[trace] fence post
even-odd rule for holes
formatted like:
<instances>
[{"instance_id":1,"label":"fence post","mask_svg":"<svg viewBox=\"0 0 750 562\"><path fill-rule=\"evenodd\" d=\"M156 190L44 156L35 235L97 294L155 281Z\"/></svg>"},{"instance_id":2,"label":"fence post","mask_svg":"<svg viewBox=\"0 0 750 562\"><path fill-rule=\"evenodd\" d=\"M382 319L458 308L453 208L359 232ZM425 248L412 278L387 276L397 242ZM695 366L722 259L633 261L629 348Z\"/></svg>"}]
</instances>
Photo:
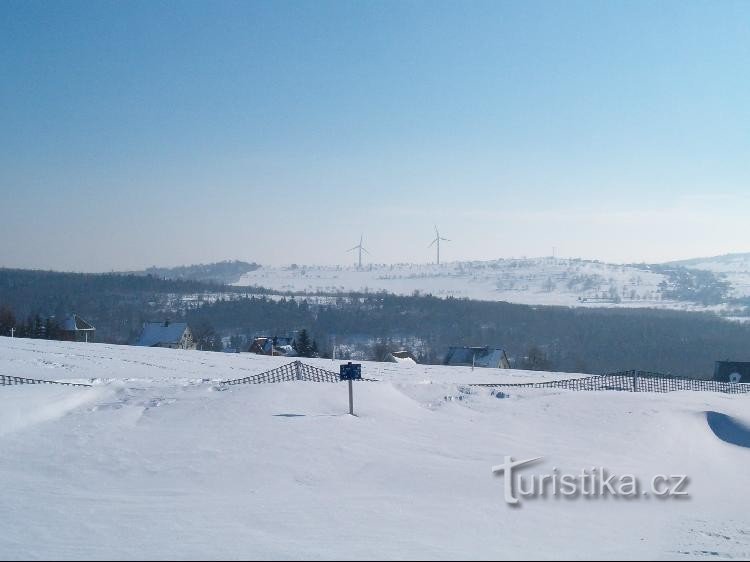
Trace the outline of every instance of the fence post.
<instances>
[{"instance_id":1,"label":"fence post","mask_svg":"<svg viewBox=\"0 0 750 562\"><path fill-rule=\"evenodd\" d=\"M350 379L348 382L349 405L349 414L353 416L354 415L353 402L353 381Z\"/></svg>"},{"instance_id":2,"label":"fence post","mask_svg":"<svg viewBox=\"0 0 750 562\"><path fill-rule=\"evenodd\" d=\"M633 392L638 392L638 371L634 369L633 374Z\"/></svg>"}]
</instances>

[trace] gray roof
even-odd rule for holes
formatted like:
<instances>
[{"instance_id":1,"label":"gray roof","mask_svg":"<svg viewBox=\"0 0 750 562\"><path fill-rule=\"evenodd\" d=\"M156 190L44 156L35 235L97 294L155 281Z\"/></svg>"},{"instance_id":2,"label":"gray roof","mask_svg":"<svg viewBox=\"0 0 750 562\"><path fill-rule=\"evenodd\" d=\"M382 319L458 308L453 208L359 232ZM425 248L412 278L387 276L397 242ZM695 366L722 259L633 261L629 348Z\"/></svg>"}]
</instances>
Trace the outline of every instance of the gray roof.
<instances>
[{"instance_id":1,"label":"gray roof","mask_svg":"<svg viewBox=\"0 0 750 562\"><path fill-rule=\"evenodd\" d=\"M90 324L75 314L74 314L67 317L62 323L60 327L61 330L70 332L79 331L95 331L95 328Z\"/></svg>"},{"instance_id":2,"label":"gray roof","mask_svg":"<svg viewBox=\"0 0 750 562\"><path fill-rule=\"evenodd\" d=\"M144 324L143 330L139 339L135 345L149 347L161 344L176 344L180 342L185 332L188 328L188 324L183 322L149 322Z\"/></svg>"},{"instance_id":3,"label":"gray roof","mask_svg":"<svg viewBox=\"0 0 750 562\"><path fill-rule=\"evenodd\" d=\"M503 359L506 355L505 351L500 348L478 347L470 347L451 347L444 361L445 365L474 365L478 367L483 367L496 368L502 366Z\"/></svg>"}]
</instances>

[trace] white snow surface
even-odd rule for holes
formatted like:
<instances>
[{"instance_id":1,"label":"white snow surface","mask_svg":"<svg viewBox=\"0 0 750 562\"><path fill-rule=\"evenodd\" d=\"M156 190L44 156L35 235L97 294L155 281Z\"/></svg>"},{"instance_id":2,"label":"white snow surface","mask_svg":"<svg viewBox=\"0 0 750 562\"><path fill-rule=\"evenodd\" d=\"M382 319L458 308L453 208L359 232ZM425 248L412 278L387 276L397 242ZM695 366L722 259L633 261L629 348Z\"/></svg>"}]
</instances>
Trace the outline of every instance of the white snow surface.
<instances>
[{"instance_id":1,"label":"white snow surface","mask_svg":"<svg viewBox=\"0 0 750 562\"><path fill-rule=\"evenodd\" d=\"M579 375L396 364L363 363L363 375L381 381L355 383L355 417L347 416L347 385L299 382L223 387L216 381L247 376L284 364L288 358L0 338L0 374L94 383L92 389L39 384L0 387L0 559L164 559L168 558L251 559L423 559L725 559L750 557L750 495L746 478L750 448L720 440L707 424L706 412L724 413L739 427L750 427L750 397L688 392L665 394L504 389L507 398L499 399L489 389L461 386L468 382L521 382ZM649 481L656 474L688 474L690 499L528 499L519 510L503 503L503 481L490 472L507 454L520 459L545 456L539 471L576 472L599 465L619 474L633 473ZM337 371L339 362L312 359L311 364Z\"/></svg>"},{"instance_id":2,"label":"white snow surface","mask_svg":"<svg viewBox=\"0 0 750 562\"><path fill-rule=\"evenodd\" d=\"M440 297L455 297L489 301L502 301L521 304L599 307L639 307L694 310L706 308L694 303L662 299L660 283L666 279L664 275L634 266L575 259L548 258L487 260L438 264L369 264L363 267L317 266L262 267L246 274L237 282L237 286L260 287L281 291L305 292L311 294L365 291L373 292L384 291L398 295L412 295L415 291ZM611 290L618 296L617 301L609 298Z\"/></svg>"}]
</instances>

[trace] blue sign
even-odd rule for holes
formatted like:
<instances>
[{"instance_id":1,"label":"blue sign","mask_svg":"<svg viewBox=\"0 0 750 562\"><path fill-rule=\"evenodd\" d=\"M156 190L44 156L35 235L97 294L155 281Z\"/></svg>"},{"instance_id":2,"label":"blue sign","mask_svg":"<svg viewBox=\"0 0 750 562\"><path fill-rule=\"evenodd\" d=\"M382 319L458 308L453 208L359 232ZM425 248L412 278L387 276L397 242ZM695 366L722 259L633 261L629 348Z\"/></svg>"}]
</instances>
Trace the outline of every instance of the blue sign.
<instances>
[{"instance_id":1,"label":"blue sign","mask_svg":"<svg viewBox=\"0 0 750 562\"><path fill-rule=\"evenodd\" d=\"M347 364L340 366L340 380L343 381L354 380L358 380L362 378L361 369L361 364L354 364L350 362Z\"/></svg>"}]
</instances>

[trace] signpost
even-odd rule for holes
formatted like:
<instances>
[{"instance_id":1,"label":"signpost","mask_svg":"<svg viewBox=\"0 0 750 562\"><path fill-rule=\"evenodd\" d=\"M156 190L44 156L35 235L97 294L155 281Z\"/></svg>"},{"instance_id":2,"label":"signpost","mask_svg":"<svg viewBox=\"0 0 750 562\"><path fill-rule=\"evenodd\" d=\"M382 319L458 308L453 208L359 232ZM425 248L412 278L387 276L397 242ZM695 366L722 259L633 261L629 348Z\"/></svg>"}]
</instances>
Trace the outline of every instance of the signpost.
<instances>
[{"instance_id":1,"label":"signpost","mask_svg":"<svg viewBox=\"0 0 750 562\"><path fill-rule=\"evenodd\" d=\"M354 364L350 362L340 366L340 381L348 381L349 401L349 414L354 416L353 405L353 380L361 380L362 377L361 372L361 364Z\"/></svg>"}]
</instances>

